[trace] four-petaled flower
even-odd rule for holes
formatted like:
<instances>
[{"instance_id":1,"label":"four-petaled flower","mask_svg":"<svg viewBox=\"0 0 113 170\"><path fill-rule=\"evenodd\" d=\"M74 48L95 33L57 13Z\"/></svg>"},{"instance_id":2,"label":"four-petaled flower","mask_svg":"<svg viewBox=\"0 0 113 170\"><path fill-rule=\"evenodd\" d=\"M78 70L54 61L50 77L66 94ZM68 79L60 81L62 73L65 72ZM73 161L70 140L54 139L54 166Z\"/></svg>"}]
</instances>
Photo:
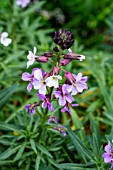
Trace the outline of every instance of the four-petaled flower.
<instances>
[{"instance_id":1,"label":"four-petaled flower","mask_svg":"<svg viewBox=\"0 0 113 170\"><path fill-rule=\"evenodd\" d=\"M59 84L58 80L62 80L62 77L59 75L53 75L47 78L46 79L45 81L47 86L49 87L53 87L52 86L56 88L58 88Z\"/></svg>"},{"instance_id":2,"label":"four-petaled flower","mask_svg":"<svg viewBox=\"0 0 113 170\"><path fill-rule=\"evenodd\" d=\"M54 92L55 97L58 98L59 98L59 104L60 106L64 106L66 103L67 100L69 103L73 103L71 102L75 100L74 99L69 93L67 90L67 86L65 83L63 86L59 86L59 89L58 87L57 91Z\"/></svg>"},{"instance_id":3,"label":"four-petaled flower","mask_svg":"<svg viewBox=\"0 0 113 170\"><path fill-rule=\"evenodd\" d=\"M29 81L30 82L27 87L28 92L30 92L32 88L33 84L36 80L34 77L34 71L39 70L41 69L35 68L32 70L32 74L28 74L30 73L24 72L22 75L22 80L27 81Z\"/></svg>"},{"instance_id":4,"label":"four-petaled flower","mask_svg":"<svg viewBox=\"0 0 113 170\"><path fill-rule=\"evenodd\" d=\"M106 163L110 163L111 164L111 168L109 169L113 168L113 149L111 148L110 141L108 141L108 145L105 146L105 151L106 151L102 156L104 159L105 164Z\"/></svg>"},{"instance_id":5,"label":"four-petaled flower","mask_svg":"<svg viewBox=\"0 0 113 170\"><path fill-rule=\"evenodd\" d=\"M0 40L1 44L5 45L3 46L8 46L12 41L12 39L8 38L6 37L8 37L8 33L7 32L3 32L0 36Z\"/></svg>"},{"instance_id":6,"label":"four-petaled flower","mask_svg":"<svg viewBox=\"0 0 113 170\"><path fill-rule=\"evenodd\" d=\"M36 47L34 47L34 51L33 54L30 50L29 53L27 57L27 58L29 61L27 63L27 68L34 63L36 55L35 56L36 52Z\"/></svg>"},{"instance_id":7,"label":"four-petaled flower","mask_svg":"<svg viewBox=\"0 0 113 170\"><path fill-rule=\"evenodd\" d=\"M52 129L59 131L61 135L62 133L65 137L66 135L66 128L64 126L60 125L56 126Z\"/></svg>"},{"instance_id":8,"label":"four-petaled flower","mask_svg":"<svg viewBox=\"0 0 113 170\"><path fill-rule=\"evenodd\" d=\"M25 106L26 112L28 112L32 115L36 112L36 108L32 105L30 104L28 104Z\"/></svg>"},{"instance_id":9,"label":"four-petaled flower","mask_svg":"<svg viewBox=\"0 0 113 170\"><path fill-rule=\"evenodd\" d=\"M68 73L65 73L65 77L70 81L71 85L68 85L67 89L69 93L70 91L71 93L71 95L75 95L80 92L83 92L84 89L88 89L88 87L86 83L87 79L87 75L86 77L82 77L82 73L78 73L77 75L73 74L70 73L70 72L66 72Z\"/></svg>"},{"instance_id":10,"label":"four-petaled flower","mask_svg":"<svg viewBox=\"0 0 113 170\"><path fill-rule=\"evenodd\" d=\"M51 111L55 110L54 109L50 101L50 95L45 95L41 94L38 92L37 94L39 98L43 101L42 106L43 108L47 108L47 106L50 111Z\"/></svg>"},{"instance_id":11,"label":"four-petaled flower","mask_svg":"<svg viewBox=\"0 0 113 170\"><path fill-rule=\"evenodd\" d=\"M52 123L57 123L57 118L54 116L49 116L48 123L49 125L52 121Z\"/></svg>"},{"instance_id":12,"label":"four-petaled flower","mask_svg":"<svg viewBox=\"0 0 113 170\"><path fill-rule=\"evenodd\" d=\"M41 70L37 70L35 71L34 72L34 76L37 81L35 81L33 82L34 88L35 89L39 89L39 93L45 95L46 93L46 84L44 78L44 76L47 74Z\"/></svg>"}]
</instances>

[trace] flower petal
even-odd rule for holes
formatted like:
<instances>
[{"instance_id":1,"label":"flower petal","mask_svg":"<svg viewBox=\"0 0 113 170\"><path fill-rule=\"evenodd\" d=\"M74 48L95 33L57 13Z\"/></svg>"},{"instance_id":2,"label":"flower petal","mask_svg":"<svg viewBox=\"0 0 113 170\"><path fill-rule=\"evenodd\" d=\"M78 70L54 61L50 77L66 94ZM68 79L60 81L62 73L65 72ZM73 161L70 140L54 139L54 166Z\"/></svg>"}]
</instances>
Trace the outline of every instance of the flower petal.
<instances>
[{"instance_id":1,"label":"flower petal","mask_svg":"<svg viewBox=\"0 0 113 170\"><path fill-rule=\"evenodd\" d=\"M41 88L41 84L42 85L40 81L34 81L33 84L35 90L36 88L36 90Z\"/></svg>"},{"instance_id":2,"label":"flower petal","mask_svg":"<svg viewBox=\"0 0 113 170\"><path fill-rule=\"evenodd\" d=\"M39 89L39 93L45 95L46 93L46 85L42 85Z\"/></svg>"},{"instance_id":3,"label":"flower petal","mask_svg":"<svg viewBox=\"0 0 113 170\"><path fill-rule=\"evenodd\" d=\"M29 81L31 77L31 75L29 73L25 72L22 74L22 80L27 81Z\"/></svg>"},{"instance_id":4,"label":"flower petal","mask_svg":"<svg viewBox=\"0 0 113 170\"><path fill-rule=\"evenodd\" d=\"M68 102L71 103L72 103L73 100L74 102L74 98L69 94L68 93L65 97Z\"/></svg>"},{"instance_id":5,"label":"flower petal","mask_svg":"<svg viewBox=\"0 0 113 170\"><path fill-rule=\"evenodd\" d=\"M59 104L60 106L64 106L66 103L65 97L60 96L59 99Z\"/></svg>"},{"instance_id":6,"label":"flower petal","mask_svg":"<svg viewBox=\"0 0 113 170\"><path fill-rule=\"evenodd\" d=\"M35 46L34 48L34 52L33 50L34 53L35 55L37 50Z\"/></svg>"},{"instance_id":7,"label":"flower petal","mask_svg":"<svg viewBox=\"0 0 113 170\"><path fill-rule=\"evenodd\" d=\"M43 101L47 98L42 94L41 94L38 92L37 94L39 98Z\"/></svg>"},{"instance_id":8,"label":"flower petal","mask_svg":"<svg viewBox=\"0 0 113 170\"><path fill-rule=\"evenodd\" d=\"M46 84L48 87L52 87L54 85L53 78L52 76L49 77L45 79Z\"/></svg>"},{"instance_id":9,"label":"flower petal","mask_svg":"<svg viewBox=\"0 0 113 170\"><path fill-rule=\"evenodd\" d=\"M108 141L108 145L104 146L106 147L104 148L107 153L110 153L111 148L110 141Z\"/></svg>"},{"instance_id":10,"label":"flower petal","mask_svg":"<svg viewBox=\"0 0 113 170\"><path fill-rule=\"evenodd\" d=\"M42 73L40 69L34 71L34 76L36 79L41 81L42 79L43 81Z\"/></svg>"},{"instance_id":11,"label":"flower petal","mask_svg":"<svg viewBox=\"0 0 113 170\"><path fill-rule=\"evenodd\" d=\"M42 107L45 108L47 107L47 102L45 101L42 103Z\"/></svg>"},{"instance_id":12,"label":"flower petal","mask_svg":"<svg viewBox=\"0 0 113 170\"><path fill-rule=\"evenodd\" d=\"M55 91L54 94L56 98L59 98L61 96L61 92L59 91Z\"/></svg>"},{"instance_id":13,"label":"flower petal","mask_svg":"<svg viewBox=\"0 0 113 170\"><path fill-rule=\"evenodd\" d=\"M32 82L30 82L27 87L28 92L30 92L32 88Z\"/></svg>"}]
</instances>

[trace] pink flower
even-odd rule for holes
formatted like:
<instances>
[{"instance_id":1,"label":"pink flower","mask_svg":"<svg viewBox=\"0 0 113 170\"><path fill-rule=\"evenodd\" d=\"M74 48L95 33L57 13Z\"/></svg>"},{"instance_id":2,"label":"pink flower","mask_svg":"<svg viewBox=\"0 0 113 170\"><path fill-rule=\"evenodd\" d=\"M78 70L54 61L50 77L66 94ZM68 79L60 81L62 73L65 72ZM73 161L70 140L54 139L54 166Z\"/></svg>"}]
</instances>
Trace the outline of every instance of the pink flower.
<instances>
[{"instance_id":1,"label":"pink flower","mask_svg":"<svg viewBox=\"0 0 113 170\"><path fill-rule=\"evenodd\" d=\"M28 92L30 92L32 88L33 84L36 80L34 76L34 71L37 70L41 70L37 68L35 68L32 70L32 74L30 74L26 72L25 71L22 75L22 80L25 81L29 81L30 82L27 87Z\"/></svg>"},{"instance_id":2,"label":"pink flower","mask_svg":"<svg viewBox=\"0 0 113 170\"><path fill-rule=\"evenodd\" d=\"M73 101L74 101L74 99L69 93L67 90L67 86L65 83L64 85L59 87L57 90L57 91L54 92L55 97L58 98L59 98L59 104L60 106L64 106L66 103L66 101L70 103Z\"/></svg>"},{"instance_id":3,"label":"pink flower","mask_svg":"<svg viewBox=\"0 0 113 170\"><path fill-rule=\"evenodd\" d=\"M113 168L113 149L111 148L110 141L108 141L108 145L105 146L105 150L106 152L101 156L104 158L104 162L107 163L111 163L111 168L109 169Z\"/></svg>"},{"instance_id":4,"label":"pink flower","mask_svg":"<svg viewBox=\"0 0 113 170\"><path fill-rule=\"evenodd\" d=\"M80 93L83 92L84 89L88 89L88 87L86 83L87 79L87 75L86 77L82 77L82 73L78 73L77 75L73 74L70 73L70 72L66 72L68 73L65 73L65 77L70 81L71 85L68 85L67 89L70 93L71 92L72 95L75 95L80 92Z\"/></svg>"},{"instance_id":5,"label":"pink flower","mask_svg":"<svg viewBox=\"0 0 113 170\"><path fill-rule=\"evenodd\" d=\"M34 76L36 80L36 81L33 82L34 89L39 89L39 93L45 95L46 93L46 85L44 77L46 73L39 69L35 71L34 72Z\"/></svg>"}]
</instances>

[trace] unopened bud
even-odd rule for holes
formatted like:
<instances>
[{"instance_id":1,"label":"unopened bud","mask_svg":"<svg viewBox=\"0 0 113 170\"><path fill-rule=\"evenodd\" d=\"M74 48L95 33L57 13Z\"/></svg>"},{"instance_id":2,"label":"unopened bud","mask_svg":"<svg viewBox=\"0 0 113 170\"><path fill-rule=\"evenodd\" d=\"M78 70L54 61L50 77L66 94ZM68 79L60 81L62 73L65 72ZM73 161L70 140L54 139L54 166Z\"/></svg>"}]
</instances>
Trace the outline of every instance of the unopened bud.
<instances>
[{"instance_id":1,"label":"unopened bud","mask_svg":"<svg viewBox=\"0 0 113 170\"><path fill-rule=\"evenodd\" d=\"M79 60L81 61L85 59L85 56L83 55L77 54L70 52L68 54L64 54L64 59L68 59Z\"/></svg>"},{"instance_id":2,"label":"unopened bud","mask_svg":"<svg viewBox=\"0 0 113 170\"><path fill-rule=\"evenodd\" d=\"M53 53L51 52L45 52L44 51L43 56L48 57L50 57L50 59L53 55Z\"/></svg>"},{"instance_id":3,"label":"unopened bud","mask_svg":"<svg viewBox=\"0 0 113 170\"><path fill-rule=\"evenodd\" d=\"M71 83L74 79L73 76L70 72L67 72L66 71L65 76Z\"/></svg>"},{"instance_id":4,"label":"unopened bud","mask_svg":"<svg viewBox=\"0 0 113 170\"><path fill-rule=\"evenodd\" d=\"M35 59L37 62L41 62L44 63L48 62L48 57L42 56L38 56L40 57L35 57Z\"/></svg>"},{"instance_id":5,"label":"unopened bud","mask_svg":"<svg viewBox=\"0 0 113 170\"><path fill-rule=\"evenodd\" d=\"M71 62L73 60L69 59L64 59L60 61L60 65L63 66L64 66Z\"/></svg>"},{"instance_id":6,"label":"unopened bud","mask_svg":"<svg viewBox=\"0 0 113 170\"><path fill-rule=\"evenodd\" d=\"M52 49L56 52L59 52L59 50L57 46L56 46Z\"/></svg>"},{"instance_id":7,"label":"unopened bud","mask_svg":"<svg viewBox=\"0 0 113 170\"><path fill-rule=\"evenodd\" d=\"M53 75L58 75L60 70L59 66L57 66L53 68Z\"/></svg>"}]
</instances>

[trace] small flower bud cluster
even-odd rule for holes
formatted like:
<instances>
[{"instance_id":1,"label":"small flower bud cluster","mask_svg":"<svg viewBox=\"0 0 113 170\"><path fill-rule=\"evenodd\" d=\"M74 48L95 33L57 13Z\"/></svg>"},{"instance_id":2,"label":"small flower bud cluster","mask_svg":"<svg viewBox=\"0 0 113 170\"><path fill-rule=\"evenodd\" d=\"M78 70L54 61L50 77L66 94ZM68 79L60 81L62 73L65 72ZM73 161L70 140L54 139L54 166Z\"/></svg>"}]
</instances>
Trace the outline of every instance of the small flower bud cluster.
<instances>
[{"instance_id":1,"label":"small flower bud cluster","mask_svg":"<svg viewBox=\"0 0 113 170\"><path fill-rule=\"evenodd\" d=\"M73 60L78 60L82 61L85 57L85 56L78 54L73 53L70 48L74 41L72 33L66 30L62 31L60 28L57 33L56 31L53 40L53 41L58 45L54 47L53 52L44 52L41 56L37 56L36 53L36 47L34 47L34 52L29 51L29 53L27 57L28 61L27 64L27 68L29 68L35 61L38 62L46 63L48 62L52 62L53 67L51 71L49 72L44 72L46 71L41 69L43 68L33 68L32 72L30 75L27 71L22 74L22 80L24 81L28 81L29 83L27 87L28 92L30 92L33 88L38 91L36 96L40 99L40 103L38 105L37 101L34 105L29 104L25 106L27 113L29 110L30 114L34 114L36 111L36 107L40 105L41 105L42 108L46 108L51 112L55 111L52 102L54 100L58 100L58 104L62 107L60 112L66 112L70 114L70 106L75 107L79 105L75 103L74 102L74 98L72 97L79 93L83 92L84 89L88 89L88 87L86 83L87 79L87 77L83 77L81 72L76 75L70 72L66 71L63 67ZM53 129L58 131L65 136L66 134L65 128L60 125L56 126ZM57 123L56 119L52 115L47 122L52 123ZM65 49L69 50L67 54L63 54L63 52L64 48ZM63 72L64 74L63 79L60 73Z\"/></svg>"}]
</instances>

